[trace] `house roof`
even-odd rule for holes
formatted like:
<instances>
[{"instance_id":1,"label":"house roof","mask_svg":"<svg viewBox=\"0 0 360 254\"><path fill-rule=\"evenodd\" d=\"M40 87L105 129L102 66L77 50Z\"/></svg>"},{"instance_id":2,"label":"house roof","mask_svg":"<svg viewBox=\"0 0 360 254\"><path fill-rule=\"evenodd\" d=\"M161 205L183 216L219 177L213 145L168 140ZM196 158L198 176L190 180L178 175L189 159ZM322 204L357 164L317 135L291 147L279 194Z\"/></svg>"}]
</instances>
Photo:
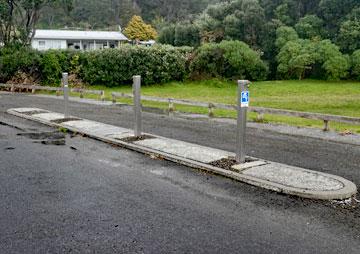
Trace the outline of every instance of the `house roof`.
<instances>
[{"instance_id":1,"label":"house roof","mask_svg":"<svg viewBox=\"0 0 360 254\"><path fill-rule=\"evenodd\" d=\"M82 40L110 40L123 41L128 40L128 38L120 32L114 31L86 31L66 30L36 30L35 32L34 39L51 39Z\"/></svg>"}]
</instances>

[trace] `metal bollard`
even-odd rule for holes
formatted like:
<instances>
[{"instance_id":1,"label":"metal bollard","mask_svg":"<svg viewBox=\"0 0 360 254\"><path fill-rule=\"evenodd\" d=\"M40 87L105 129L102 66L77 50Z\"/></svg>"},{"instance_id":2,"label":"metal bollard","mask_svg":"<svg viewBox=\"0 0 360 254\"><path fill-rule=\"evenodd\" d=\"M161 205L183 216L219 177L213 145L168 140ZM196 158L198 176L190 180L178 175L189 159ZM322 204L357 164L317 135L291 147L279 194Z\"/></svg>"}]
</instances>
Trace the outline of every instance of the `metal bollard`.
<instances>
[{"instance_id":1,"label":"metal bollard","mask_svg":"<svg viewBox=\"0 0 360 254\"><path fill-rule=\"evenodd\" d=\"M247 113L247 109L249 106L249 98L248 85L251 83L247 80L239 80L238 83L238 94L237 109L238 113L237 120L237 134L236 157L236 161L239 163L245 163L246 158L245 155L245 145L246 131Z\"/></svg>"},{"instance_id":2,"label":"metal bollard","mask_svg":"<svg viewBox=\"0 0 360 254\"><path fill-rule=\"evenodd\" d=\"M142 117L141 94L141 76L133 76L133 87L134 103L135 123L134 131L134 135L137 137L141 136L142 132Z\"/></svg>"},{"instance_id":3,"label":"metal bollard","mask_svg":"<svg viewBox=\"0 0 360 254\"><path fill-rule=\"evenodd\" d=\"M68 118L69 114L68 109L69 90L68 83L68 73L63 73L63 77L62 79L63 85L64 101L64 118Z\"/></svg>"}]
</instances>

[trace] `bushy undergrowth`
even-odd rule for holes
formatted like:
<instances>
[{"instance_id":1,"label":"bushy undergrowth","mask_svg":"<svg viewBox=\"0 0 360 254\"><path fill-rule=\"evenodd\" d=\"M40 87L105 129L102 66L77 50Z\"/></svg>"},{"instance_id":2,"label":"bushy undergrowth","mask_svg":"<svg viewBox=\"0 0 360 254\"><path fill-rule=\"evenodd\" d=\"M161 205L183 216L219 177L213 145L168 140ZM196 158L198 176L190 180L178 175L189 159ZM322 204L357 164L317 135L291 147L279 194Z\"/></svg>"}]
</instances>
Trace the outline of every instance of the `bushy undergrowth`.
<instances>
[{"instance_id":1,"label":"bushy undergrowth","mask_svg":"<svg viewBox=\"0 0 360 254\"><path fill-rule=\"evenodd\" d=\"M253 50L246 44L240 41L223 41L220 43L210 43L200 46L195 52L194 57L191 63L190 68L193 75L203 77L203 76L212 77L220 77L234 79L265 80L267 76L268 68L260 58L260 54Z\"/></svg>"},{"instance_id":2,"label":"bushy undergrowth","mask_svg":"<svg viewBox=\"0 0 360 254\"><path fill-rule=\"evenodd\" d=\"M39 70L40 56L38 52L31 49L14 46L13 47L1 48L0 53L0 82L6 82L14 77L18 72L22 72L31 75L37 75Z\"/></svg>"}]
</instances>

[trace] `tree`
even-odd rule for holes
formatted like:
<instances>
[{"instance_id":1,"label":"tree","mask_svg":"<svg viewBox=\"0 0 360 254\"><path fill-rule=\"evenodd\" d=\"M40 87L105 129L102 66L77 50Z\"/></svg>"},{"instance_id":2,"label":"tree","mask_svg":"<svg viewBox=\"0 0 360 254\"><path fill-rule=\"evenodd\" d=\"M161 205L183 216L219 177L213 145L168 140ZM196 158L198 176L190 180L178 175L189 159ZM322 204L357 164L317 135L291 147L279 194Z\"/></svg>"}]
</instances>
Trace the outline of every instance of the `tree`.
<instances>
[{"instance_id":1,"label":"tree","mask_svg":"<svg viewBox=\"0 0 360 254\"><path fill-rule=\"evenodd\" d=\"M351 59L351 73L353 77L360 81L360 50L357 50L352 54Z\"/></svg>"},{"instance_id":2,"label":"tree","mask_svg":"<svg viewBox=\"0 0 360 254\"><path fill-rule=\"evenodd\" d=\"M284 26L280 26L276 31L276 39L275 43L276 47L280 50L282 48L290 41L295 41L299 38L297 33L292 27Z\"/></svg>"},{"instance_id":3,"label":"tree","mask_svg":"<svg viewBox=\"0 0 360 254\"><path fill-rule=\"evenodd\" d=\"M223 77L233 79L241 79L262 80L266 78L267 74L267 67L260 57L259 53L253 50L246 44L240 41L223 41L220 43L207 43L199 47L196 51L193 59L191 63L190 68L194 77Z\"/></svg>"},{"instance_id":4,"label":"tree","mask_svg":"<svg viewBox=\"0 0 360 254\"><path fill-rule=\"evenodd\" d=\"M158 42L162 44L175 45L175 26L174 24L170 24L170 25L163 26L160 30L158 38Z\"/></svg>"},{"instance_id":5,"label":"tree","mask_svg":"<svg viewBox=\"0 0 360 254\"><path fill-rule=\"evenodd\" d=\"M222 2L214 5L210 5L200 16L195 22L199 28L202 37L202 41L207 42L219 42L224 39L231 40L238 40L243 41L254 48L260 48L263 28L265 25L265 17L264 10L259 4L258 0L234 0L229 2Z\"/></svg>"},{"instance_id":6,"label":"tree","mask_svg":"<svg viewBox=\"0 0 360 254\"><path fill-rule=\"evenodd\" d=\"M298 39L294 41L288 41L281 49L277 57L278 63L279 63L278 68L278 72L280 76L287 79L296 77L300 80L304 78L307 70L311 70L314 63L315 65L316 58L314 54L313 45L310 41Z\"/></svg>"},{"instance_id":7,"label":"tree","mask_svg":"<svg viewBox=\"0 0 360 254\"><path fill-rule=\"evenodd\" d=\"M125 35L128 36L129 39L134 40L138 40L145 41L149 40L156 39L157 35L157 33L155 29L150 25L146 24L140 16L135 15L132 18L124 31Z\"/></svg>"},{"instance_id":8,"label":"tree","mask_svg":"<svg viewBox=\"0 0 360 254\"><path fill-rule=\"evenodd\" d=\"M357 7L359 7L359 3L360 4L358 0L321 0L319 4L319 10L318 8L319 15L324 21L326 27L330 34L334 34L335 35L338 31L342 21L344 21L344 20L351 10Z\"/></svg>"},{"instance_id":9,"label":"tree","mask_svg":"<svg viewBox=\"0 0 360 254\"><path fill-rule=\"evenodd\" d=\"M297 78L302 79L308 77L314 77L318 72L317 68L319 65L321 77L316 77L330 80L338 80L347 76L349 68L349 59L340 52L339 47L334 44L329 40L317 41L299 39L297 40L287 42L281 49L277 57L278 63L278 74L283 78Z\"/></svg>"},{"instance_id":10,"label":"tree","mask_svg":"<svg viewBox=\"0 0 360 254\"><path fill-rule=\"evenodd\" d=\"M286 2L276 7L275 14L276 19L280 20L281 21L283 25L290 26L294 23L295 23L294 18L289 13L289 6Z\"/></svg>"},{"instance_id":11,"label":"tree","mask_svg":"<svg viewBox=\"0 0 360 254\"><path fill-rule=\"evenodd\" d=\"M306 15L305 17L301 18L297 24L296 23L295 28L299 36L304 39L311 39L315 37L323 38L324 34L323 27L323 22L320 18L315 15Z\"/></svg>"},{"instance_id":12,"label":"tree","mask_svg":"<svg viewBox=\"0 0 360 254\"><path fill-rule=\"evenodd\" d=\"M350 53L358 49L360 49L360 8L356 8L358 9L354 9L347 17L347 20L341 23L341 25L339 33L339 38L338 36L337 41L341 48L344 52Z\"/></svg>"},{"instance_id":13,"label":"tree","mask_svg":"<svg viewBox=\"0 0 360 254\"><path fill-rule=\"evenodd\" d=\"M190 16L199 13L205 9L209 4L213 4L215 2L219 2L219 0L150 0L152 1L146 0L137 0L133 2L137 3L141 10L142 15L146 21L150 21L154 19L159 16L164 17L165 21L172 22L182 21L186 19Z\"/></svg>"},{"instance_id":14,"label":"tree","mask_svg":"<svg viewBox=\"0 0 360 254\"><path fill-rule=\"evenodd\" d=\"M0 38L4 45L8 45L14 43L19 43L23 45L28 45L30 42L34 33L35 27L39 19L40 11L44 6L50 4L54 4L57 0L0 0Z\"/></svg>"},{"instance_id":15,"label":"tree","mask_svg":"<svg viewBox=\"0 0 360 254\"><path fill-rule=\"evenodd\" d=\"M198 28L193 24L189 23L181 23L175 26L174 46L187 46L196 47L200 45L200 37Z\"/></svg>"},{"instance_id":16,"label":"tree","mask_svg":"<svg viewBox=\"0 0 360 254\"><path fill-rule=\"evenodd\" d=\"M322 67L325 72L324 77L329 80L338 80L347 77L350 65L348 57L342 54L338 46L334 44L329 40L323 40L318 43L316 50L318 57L318 61L322 63Z\"/></svg>"}]
</instances>

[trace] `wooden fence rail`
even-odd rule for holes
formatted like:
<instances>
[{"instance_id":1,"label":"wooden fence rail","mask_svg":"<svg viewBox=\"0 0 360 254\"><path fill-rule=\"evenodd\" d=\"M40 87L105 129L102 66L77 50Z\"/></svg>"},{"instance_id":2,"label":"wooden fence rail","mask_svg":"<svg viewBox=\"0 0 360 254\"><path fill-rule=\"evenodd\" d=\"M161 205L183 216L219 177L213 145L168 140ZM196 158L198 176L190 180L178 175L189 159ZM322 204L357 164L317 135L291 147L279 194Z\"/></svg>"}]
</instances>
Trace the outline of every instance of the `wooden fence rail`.
<instances>
[{"instance_id":1,"label":"wooden fence rail","mask_svg":"<svg viewBox=\"0 0 360 254\"><path fill-rule=\"evenodd\" d=\"M36 92L36 90L49 91L55 91L57 96L60 96L60 94L63 90L63 88L61 87L55 87L39 86L35 85L17 84L0 84L0 88L3 88L10 89L11 92L15 92L17 90L22 89L31 90L32 94ZM77 88L73 88L69 90L74 93L78 93L80 94L80 98L84 98L84 94L89 94L98 95L100 99L100 100L104 101L105 99L105 92L102 90L89 90Z\"/></svg>"},{"instance_id":2,"label":"wooden fence rail","mask_svg":"<svg viewBox=\"0 0 360 254\"><path fill-rule=\"evenodd\" d=\"M263 114L280 115L316 120L320 120L324 122L324 130L329 131L329 122L331 121L345 123L349 124L360 125L360 118L336 115L322 114L319 113L303 112L288 110L268 108L258 107L249 107L249 112L255 112L258 114L257 119L263 119ZM214 117L214 109L237 110L237 106L227 104L202 102L180 99L145 96L141 96L142 100L155 102L166 103L168 104L168 111L171 115L175 109L175 104L208 108L208 113L209 117ZM59 96L63 89L62 87L51 87L21 84L0 84L0 88L4 88L8 89L12 92L14 92L18 89L27 89L34 93L38 90L49 91L56 91L56 95ZM102 90L89 90L76 88L72 88L70 92L80 93L80 98L84 98L84 94L91 94L98 95L103 102L105 99L105 92ZM133 98L132 94L119 93L113 92L112 94L112 100L115 104L117 98Z\"/></svg>"},{"instance_id":3,"label":"wooden fence rail","mask_svg":"<svg viewBox=\"0 0 360 254\"><path fill-rule=\"evenodd\" d=\"M263 114L280 115L287 116L296 117L315 120L320 120L324 122L324 131L329 131L329 122L331 121L345 123L349 124L360 125L360 118L351 117L335 115L324 114L307 112L303 112L288 110L268 108L258 107L249 107L249 112L255 112L258 114L257 119L263 119ZM179 99L167 98L152 97L148 96L141 96L142 100L156 102L164 103L168 103L168 110L170 114L175 111L174 104L186 105L191 106L208 108L208 112L209 117L214 117L214 109L237 110L237 106L233 105L217 103L210 103ZM119 93L113 92L112 95L112 100L115 104L117 98L133 98L132 94Z\"/></svg>"}]
</instances>

